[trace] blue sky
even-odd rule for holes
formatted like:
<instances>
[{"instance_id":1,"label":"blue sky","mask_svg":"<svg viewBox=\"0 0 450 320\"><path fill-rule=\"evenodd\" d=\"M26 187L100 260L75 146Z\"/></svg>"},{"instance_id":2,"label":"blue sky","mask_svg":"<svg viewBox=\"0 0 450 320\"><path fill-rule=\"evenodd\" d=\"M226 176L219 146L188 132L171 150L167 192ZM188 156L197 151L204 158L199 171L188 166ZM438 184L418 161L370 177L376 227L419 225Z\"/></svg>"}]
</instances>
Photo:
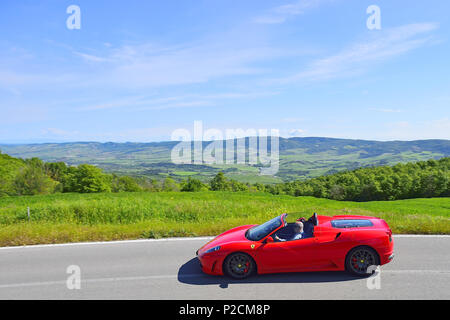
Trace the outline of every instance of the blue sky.
<instances>
[{"instance_id":1,"label":"blue sky","mask_svg":"<svg viewBox=\"0 0 450 320\"><path fill-rule=\"evenodd\" d=\"M287 1L253 0L118 1L86 0L20 1L2 0L0 7L0 142L119 141L151 141L170 140L171 133L178 128L193 130L193 121L200 120L205 128L279 129L283 136L318 136L381 140L450 139L450 37L449 0L412 1L316 0ZM81 30L70 30L66 27L67 7L74 4L81 8ZM377 5L381 11L381 30L369 30L366 25L368 5Z\"/></svg>"}]
</instances>

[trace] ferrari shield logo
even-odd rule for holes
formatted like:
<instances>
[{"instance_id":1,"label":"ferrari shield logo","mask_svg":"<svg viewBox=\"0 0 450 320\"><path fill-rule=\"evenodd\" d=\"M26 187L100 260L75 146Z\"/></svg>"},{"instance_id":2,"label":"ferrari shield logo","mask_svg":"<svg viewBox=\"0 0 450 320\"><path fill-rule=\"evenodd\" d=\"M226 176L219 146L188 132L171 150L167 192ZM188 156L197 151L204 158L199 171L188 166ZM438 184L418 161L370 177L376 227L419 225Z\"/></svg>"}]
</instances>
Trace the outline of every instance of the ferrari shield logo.
<instances>
[{"instance_id":1,"label":"ferrari shield logo","mask_svg":"<svg viewBox=\"0 0 450 320\"><path fill-rule=\"evenodd\" d=\"M251 244L251 248L254 249L255 247L255 245L253 244Z\"/></svg>"}]
</instances>

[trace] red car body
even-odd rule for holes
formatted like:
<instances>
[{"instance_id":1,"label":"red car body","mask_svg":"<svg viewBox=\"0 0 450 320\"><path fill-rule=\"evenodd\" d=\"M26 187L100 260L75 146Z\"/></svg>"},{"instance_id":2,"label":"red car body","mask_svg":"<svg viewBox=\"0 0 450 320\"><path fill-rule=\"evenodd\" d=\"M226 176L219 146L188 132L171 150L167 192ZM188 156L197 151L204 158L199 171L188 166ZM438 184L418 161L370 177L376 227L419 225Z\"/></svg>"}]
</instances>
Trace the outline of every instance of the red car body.
<instances>
[{"instance_id":1,"label":"red car body","mask_svg":"<svg viewBox=\"0 0 450 320\"><path fill-rule=\"evenodd\" d=\"M221 234L206 244L197 251L197 256L200 261L203 273L214 275L224 275L224 262L227 256L237 252L244 253L252 257L256 266L256 272L259 274L289 272L324 271L331 271L346 270L346 255L355 247L371 247L378 256L379 265L384 265L392 260L394 248L391 230L385 221L379 218L352 215L332 216L318 216L318 223L314 228L313 236L309 238L282 242L274 242L271 236L287 226L285 220L287 213L278 217L281 221L280 226L258 241L252 241L247 238L247 231L256 225L246 225L234 228ZM372 225L355 227L349 225L345 226L346 221L360 221L358 220L370 221ZM336 223L341 223L341 227L336 227Z\"/></svg>"}]
</instances>

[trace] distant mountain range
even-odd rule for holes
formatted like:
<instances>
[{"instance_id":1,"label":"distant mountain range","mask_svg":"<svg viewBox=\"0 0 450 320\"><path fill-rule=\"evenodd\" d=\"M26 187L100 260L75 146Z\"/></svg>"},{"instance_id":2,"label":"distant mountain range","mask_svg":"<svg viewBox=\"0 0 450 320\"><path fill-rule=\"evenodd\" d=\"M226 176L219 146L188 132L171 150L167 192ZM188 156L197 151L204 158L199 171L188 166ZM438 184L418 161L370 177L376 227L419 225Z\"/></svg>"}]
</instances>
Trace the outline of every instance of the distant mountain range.
<instances>
[{"instance_id":1,"label":"distant mountain range","mask_svg":"<svg viewBox=\"0 0 450 320\"><path fill-rule=\"evenodd\" d=\"M275 176L259 176L259 165L243 165L233 164L225 165L189 164L177 165L170 161L171 150L179 142L123 143L74 142L68 143L20 144L14 145L0 144L1 151L15 157L26 158L37 157L49 162L63 161L71 165L86 163L97 165L109 172L132 175L143 175L158 179L171 176L177 179L193 176L202 180L208 180L219 171L223 171L228 176L239 181L268 183L310 178L345 170L349 170L361 167L396 164L397 163L441 158L450 156L450 140L385 141L387 142L360 140L312 137L302 138L280 138L279 142L280 158L280 169ZM210 144L205 142L204 146Z\"/></svg>"}]
</instances>

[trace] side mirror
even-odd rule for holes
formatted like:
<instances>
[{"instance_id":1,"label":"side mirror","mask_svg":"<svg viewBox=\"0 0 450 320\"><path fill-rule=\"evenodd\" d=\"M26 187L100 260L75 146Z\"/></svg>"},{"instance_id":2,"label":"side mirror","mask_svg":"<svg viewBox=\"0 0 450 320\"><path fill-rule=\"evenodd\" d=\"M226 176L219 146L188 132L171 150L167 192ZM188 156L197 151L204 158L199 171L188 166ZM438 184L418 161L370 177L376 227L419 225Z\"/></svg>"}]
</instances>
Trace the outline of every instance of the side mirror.
<instances>
[{"instance_id":1,"label":"side mirror","mask_svg":"<svg viewBox=\"0 0 450 320\"><path fill-rule=\"evenodd\" d=\"M273 238L271 237L273 236L268 236L270 237L265 238L263 242L264 244L274 242Z\"/></svg>"}]
</instances>

